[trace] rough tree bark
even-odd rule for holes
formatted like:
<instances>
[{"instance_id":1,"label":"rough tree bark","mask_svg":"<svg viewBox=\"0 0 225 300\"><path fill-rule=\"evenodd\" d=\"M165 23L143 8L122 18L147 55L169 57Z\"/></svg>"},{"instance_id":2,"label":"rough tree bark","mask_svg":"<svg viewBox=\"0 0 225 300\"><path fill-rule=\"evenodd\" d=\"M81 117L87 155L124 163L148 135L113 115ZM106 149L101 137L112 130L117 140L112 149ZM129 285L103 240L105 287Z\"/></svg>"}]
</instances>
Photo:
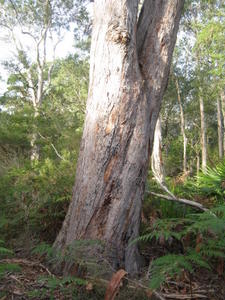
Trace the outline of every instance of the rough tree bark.
<instances>
[{"instance_id":1,"label":"rough tree bark","mask_svg":"<svg viewBox=\"0 0 225 300\"><path fill-rule=\"evenodd\" d=\"M152 149L155 125L158 117L162 97L167 84L171 60L184 1L180 0L169 1L165 0L145 0L137 23L138 0L124 0L118 1L96 0L94 4L94 15L91 54L89 92L86 111L86 116L77 169L73 197L66 217L61 230L54 245L58 249L63 250L75 240L86 239L98 239L105 242L107 256L113 268L123 267L132 274L139 270L139 253L136 245L128 246L129 242L138 236L142 201L145 188L145 184L150 154Z\"/></svg>"}]
</instances>

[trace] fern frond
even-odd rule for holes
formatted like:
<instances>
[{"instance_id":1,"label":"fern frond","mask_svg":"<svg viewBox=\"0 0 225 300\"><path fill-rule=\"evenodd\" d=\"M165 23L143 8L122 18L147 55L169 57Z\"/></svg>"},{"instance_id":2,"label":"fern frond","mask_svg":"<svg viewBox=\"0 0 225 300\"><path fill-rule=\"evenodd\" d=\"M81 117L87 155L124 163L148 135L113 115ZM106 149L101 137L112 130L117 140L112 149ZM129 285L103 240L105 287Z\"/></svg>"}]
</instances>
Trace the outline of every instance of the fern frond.
<instances>
[{"instance_id":1,"label":"fern frond","mask_svg":"<svg viewBox=\"0 0 225 300\"><path fill-rule=\"evenodd\" d=\"M13 255L13 251L8 249L4 247L0 247L0 258L2 256L6 256Z\"/></svg>"},{"instance_id":2,"label":"fern frond","mask_svg":"<svg viewBox=\"0 0 225 300\"><path fill-rule=\"evenodd\" d=\"M188 272L192 272L193 268L192 264L185 256L181 255L170 254L159 258L154 261L152 265L152 269L150 272L150 288L153 289L159 288L162 283L166 280L167 276L169 276L173 277L173 276L181 274L181 273L184 269L190 271Z\"/></svg>"},{"instance_id":3,"label":"fern frond","mask_svg":"<svg viewBox=\"0 0 225 300\"><path fill-rule=\"evenodd\" d=\"M4 275L7 272L21 272L21 268L20 266L16 264L2 263L0 261L0 277Z\"/></svg>"}]
</instances>

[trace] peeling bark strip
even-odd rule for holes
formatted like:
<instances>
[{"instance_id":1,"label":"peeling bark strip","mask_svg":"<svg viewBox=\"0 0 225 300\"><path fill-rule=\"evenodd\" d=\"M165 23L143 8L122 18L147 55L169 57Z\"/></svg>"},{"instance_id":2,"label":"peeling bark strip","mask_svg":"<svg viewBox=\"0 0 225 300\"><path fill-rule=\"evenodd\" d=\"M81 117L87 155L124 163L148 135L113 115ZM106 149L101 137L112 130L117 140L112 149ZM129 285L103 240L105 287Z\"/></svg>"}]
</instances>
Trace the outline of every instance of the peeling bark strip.
<instances>
[{"instance_id":1,"label":"peeling bark strip","mask_svg":"<svg viewBox=\"0 0 225 300\"><path fill-rule=\"evenodd\" d=\"M91 51L89 91L86 112L86 118L77 169L73 198L61 230L55 242L55 247L63 250L75 240L84 239L98 239L105 242L107 257L114 268L125 268L127 272L134 273L138 271L140 262L138 250L136 245L128 247L129 242L137 237L139 233L141 206L145 188L145 184L150 154L152 149L155 125L159 113L162 97L167 83L170 65L184 0L145 0L137 25L138 0L124 0L118 1L96 0L94 6L94 16Z\"/></svg>"}]
</instances>

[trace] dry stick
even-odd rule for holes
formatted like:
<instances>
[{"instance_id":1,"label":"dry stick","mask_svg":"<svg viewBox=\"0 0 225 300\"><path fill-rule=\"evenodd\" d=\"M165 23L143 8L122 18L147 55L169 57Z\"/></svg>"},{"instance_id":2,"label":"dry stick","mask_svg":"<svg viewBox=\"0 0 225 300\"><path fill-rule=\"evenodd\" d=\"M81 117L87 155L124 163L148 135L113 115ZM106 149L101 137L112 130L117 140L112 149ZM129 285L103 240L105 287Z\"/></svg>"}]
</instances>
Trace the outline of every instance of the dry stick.
<instances>
[{"instance_id":1,"label":"dry stick","mask_svg":"<svg viewBox=\"0 0 225 300\"><path fill-rule=\"evenodd\" d=\"M48 268L41 263L37 261L32 261L25 259L21 259L14 258L10 259L1 259L0 262L3 263L10 263L21 264L26 265L32 267L39 267L45 270L49 275L54 277L54 274L51 273Z\"/></svg>"},{"instance_id":2,"label":"dry stick","mask_svg":"<svg viewBox=\"0 0 225 300\"><path fill-rule=\"evenodd\" d=\"M193 201L185 199L173 197L161 194L160 194L153 192L147 191L147 194L153 195L167 200L172 201L178 202L183 204L191 206L198 209L202 211L210 211L206 208L200 203Z\"/></svg>"},{"instance_id":3,"label":"dry stick","mask_svg":"<svg viewBox=\"0 0 225 300\"><path fill-rule=\"evenodd\" d=\"M50 143L51 147L52 147L56 154L61 160L66 161L68 161L63 157L61 156L55 147L53 143ZM45 137L39 132L38 131L39 136L43 139L47 140L47 141L49 140Z\"/></svg>"},{"instance_id":4,"label":"dry stick","mask_svg":"<svg viewBox=\"0 0 225 300\"><path fill-rule=\"evenodd\" d=\"M170 299L175 299L173 300L177 299L182 300L193 299L202 298L206 299L207 297L207 296L200 294L187 295L171 294L163 294L164 297Z\"/></svg>"}]
</instances>

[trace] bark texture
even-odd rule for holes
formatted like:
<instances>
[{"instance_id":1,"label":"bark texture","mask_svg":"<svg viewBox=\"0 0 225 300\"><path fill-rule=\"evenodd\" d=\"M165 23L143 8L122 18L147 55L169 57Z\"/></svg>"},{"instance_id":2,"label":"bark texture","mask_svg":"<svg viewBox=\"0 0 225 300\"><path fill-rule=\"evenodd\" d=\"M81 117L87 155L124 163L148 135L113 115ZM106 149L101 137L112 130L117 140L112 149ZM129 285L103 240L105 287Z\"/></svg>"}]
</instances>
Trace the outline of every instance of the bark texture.
<instances>
[{"instance_id":1,"label":"bark texture","mask_svg":"<svg viewBox=\"0 0 225 300\"><path fill-rule=\"evenodd\" d=\"M127 247L130 242L138 236L139 231L141 208L150 154L152 150L155 125L159 113L161 100L166 87L172 55L184 0L167 1L163 0L155 1L145 0L137 25L138 0L116 1L96 0L94 6L94 15L91 54L89 92L87 104L85 124L78 163L73 198L61 230L55 242L55 247L63 250L75 240L91 239L104 241L109 261L114 268L122 267L132 274L139 270L139 253L136 245Z\"/></svg>"}]
</instances>

